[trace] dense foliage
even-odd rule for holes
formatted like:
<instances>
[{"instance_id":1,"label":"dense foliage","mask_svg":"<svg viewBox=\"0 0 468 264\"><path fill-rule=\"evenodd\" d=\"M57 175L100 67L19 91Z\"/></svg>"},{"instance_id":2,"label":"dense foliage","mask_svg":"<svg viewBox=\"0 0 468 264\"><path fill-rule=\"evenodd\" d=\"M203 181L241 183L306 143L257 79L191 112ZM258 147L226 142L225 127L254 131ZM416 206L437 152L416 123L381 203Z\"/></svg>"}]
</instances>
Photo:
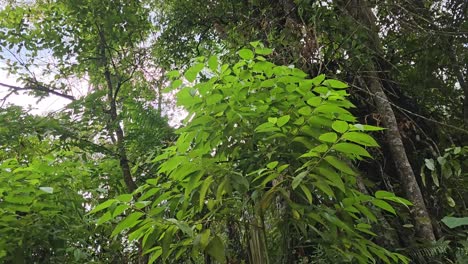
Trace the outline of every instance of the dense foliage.
<instances>
[{"instance_id":1,"label":"dense foliage","mask_svg":"<svg viewBox=\"0 0 468 264\"><path fill-rule=\"evenodd\" d=\"M39 0L33 1L0 1L0 65L16 83L1 81L0 132L0 263L465 263L468 259L468 149L467 142L468 126L467 9L467 1L386 1L342 0L330 1L290 0L214 1ZM8 101L12 95L24 92L38 99L53 97L69 102L62 110L38 116Z\"/></svg>"}]
</instances>

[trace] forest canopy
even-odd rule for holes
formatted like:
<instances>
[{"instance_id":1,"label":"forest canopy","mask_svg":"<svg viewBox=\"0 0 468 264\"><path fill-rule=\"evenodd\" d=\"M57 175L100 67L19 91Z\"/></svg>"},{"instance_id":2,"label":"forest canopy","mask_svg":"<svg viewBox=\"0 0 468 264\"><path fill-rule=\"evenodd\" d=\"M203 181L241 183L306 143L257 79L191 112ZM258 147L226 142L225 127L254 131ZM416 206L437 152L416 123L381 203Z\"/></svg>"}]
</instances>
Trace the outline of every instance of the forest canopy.
<instances>
[{"instance_id":1,"label":"forest canopy","mask_svg":"<svg viewBox=\"0 0 468 264\"><path fill-rule=\"evenodd\" d=\"M29 1L0 1L0 67L9 77L0 83L0 263L461 263L468 262L468 18L468 2L462 0L438 1L403 0L381 1L359 0L249 0L243 1L153 0L41 0ZM55 97L66 102L63 108L38 116L11 99L19 94L39 101Z\"/></svg>"}]
</instances>

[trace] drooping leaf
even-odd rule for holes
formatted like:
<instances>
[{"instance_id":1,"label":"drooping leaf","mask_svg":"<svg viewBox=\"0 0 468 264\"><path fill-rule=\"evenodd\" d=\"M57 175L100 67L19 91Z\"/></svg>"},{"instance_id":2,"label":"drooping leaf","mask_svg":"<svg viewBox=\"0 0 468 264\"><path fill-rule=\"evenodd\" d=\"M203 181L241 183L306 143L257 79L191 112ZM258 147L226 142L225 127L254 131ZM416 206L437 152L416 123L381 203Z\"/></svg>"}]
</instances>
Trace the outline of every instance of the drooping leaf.
<instances>
[{"instance_id":1,"label":"drooping leaf","mask_svg":"<svg viewBox=\"0 0 468 264\"><path fill-rule=\"evenodd\" d=\"M394 208L388 203L382 200L378 199L373 199L375 200L371 200L371 203L376 206L391 213L396 215L396 212Z\"/></svg>"},{"instance_id":2,"label":"drooping leaf","mask_svg":"<svg viewBox=\"0 0 468 264\"><path fill-rule=\"evenodd\" d=\"M209 243L206 247L205 249L206 253L213 257L215 260L221 263L226 263L226 259L225 250L224 244L222 240L219 236L215 235L216 236L213 236Z\"/></svg>"},{"instance_id":3,"label":"drooping leaf","mask_svg":"<svg viewBox=\"0 0 468 264\"><path fill-rule=\"evenodd\" d=\"M141 212L133 212L117 225L113 231L111 235L111 237L115 237L117 235L122 231L125 229L134 227L136 225L143 220L138 220L145 214Z\"/></svg>"}]
</instances>

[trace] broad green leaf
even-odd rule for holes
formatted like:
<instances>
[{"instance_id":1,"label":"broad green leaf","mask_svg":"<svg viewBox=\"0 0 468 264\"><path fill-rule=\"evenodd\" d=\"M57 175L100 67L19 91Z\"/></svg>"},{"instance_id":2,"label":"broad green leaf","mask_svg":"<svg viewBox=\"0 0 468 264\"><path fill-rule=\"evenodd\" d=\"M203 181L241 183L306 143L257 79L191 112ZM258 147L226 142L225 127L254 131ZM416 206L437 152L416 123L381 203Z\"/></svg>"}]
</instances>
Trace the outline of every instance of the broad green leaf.
<instances>
[{"instance_id":1,"label":"broad green leaf","mask_svg":"<svg viewBox=\"0 0 468 264\"><path fill-rule=\"evenodd\" d=\"M273 51L272 49L266 48L255 48L255 53L261 55L268 55L272 53Z\"/></svg>"},{"instance_id":2,"label":"broad green leaf","mask_svg":"<svg viewBox=\"0 0 468 264\"><path fill-rule=\"evenodd\" d=\"M326 142L335 143L337 141L338 137L336 133L334 132L330 132L320 135L319 140Z\"/></svg>"},{"instance_id":3,"label":"broad green leaf","mask_svg":"<svg viewBox=\"0 0 468 264\"><path fill-rule=\"evenodd\" d=\"M328 168L324 166L320 166L316 168L315 172L318 172L318 174L324 177L328 180L330 184L336 187L342 191L344 194L345 190L345 186L343 181L338 173L337 173L331 169Z\"/></svg>"},{"instance_id":4,"label":"broad green leaf","mask_svg":"<svg viewBox=\"0 0 468 264\"><path fill-rule=\"evenodd\" d=\"M308 105L315 107L319 106L322 102L322 98L318 96L316 96L311 98L306 101Z\"/></svg>"},{"instance_id":5,"label":"broad green leaf","mask_svg":"<svg viewBox=\"0 0 468 264\"><path fill-rule=\"evenodd\" d=\"M206 193L210 186L213 181L213 177L211 176L208 177L208 178L204 180L202 185L200 189L200 192L199 205L201 211L205 202Z\"/></svg>"},{"instance_id":6,"label":"broad green leaf","mask_svg":"<svg viewBox=\"0 0 468 264\"><path fill-rule=\"evenodd\" d=\"M349 126L347 122L338 120L332 123L332 127L335 131L339 133L343 133L347 131Z\"/></svg>"},{"instance_id":7,"label":"broad green leaf","mask_svg":"<svg viewBox=\"0 0 468 264\"><path fill-rule=\"evenodd\" d=\"M87 214L93 214L100 211L105 209L109 207L115 203L116 202L118 202L118 200L114 199L110 199L98 205Z\"/></svg>"},{"instance_id":8,"label":"broad green leaf","mask_svg":"<svg viewBox=\"0 0 468 264\"><path fill-rule=\"evenodd\" d=\"M206 101L208 106L211 105L219 104L220 101L224 98L223 95L219 94L213 94L211 95L210 95L206 97Z\"/></svg>"},{"instance_id":9,"label":"broad green leaf","mask_svg":"<svg viewBox=\"0 0 468 264\"><path fill-rule=\"evenodd\" d=\"M435 169L434 159L433 161L433 159L425 159L425 164L428 169L432 171L436 170Z\"/></svg>"},{"instance_id":10,"label":"broad green leaf","mask_svg":"<svg viewBox=\"0 0 468 264\"><path fill-rule=\"evenodd\" d=\"M375 192L375 197L379 199L380 199L391 197L395 197L395 194L387 191L384 191L380 190Z\"/></svg>"},{"instance_id":11,"label":"broad green leaf","mask_svg":"<svg viewBox=\"0 0 468 264\"><path fill-rule=\"evenodd\" d=\"M193 231L185 222L177 220L178 219L171 218L169 219L167 219L167 221L172 223L176 225L183 233L191 237L193 237Z\"/></svg>"},{"instance_id":12,"label":"broad green leaf","mask_svg":"<svg viewBox=\"0 0 468 264\"><path fill-rule=\"evenodd\" d=\"M210 58L208 60L208 65L210 69L214 72L217 72L218 68L218 58L215 56L210 56Z\"/></svg>"},{"instance_id":13,"label":"broad green leaf","mask_svg":"<svg viewBox=\"0 0 468 264\"><path fill-rule=\"evenodd\" d=\"M276 161L274 161L269 163L265 166L270 169L274 169L278 164L280 162Z\"/></svg>"},{"instance_id":14,"label":"broad green leaf","mask_svg":"<svg viewBox=\"0 0 468 264\"><path fill-rule=\"evenodd\" d=\"M177 70L173 70L169 72L165 75L171 79L174 79L179 77L180 76L180 72Z\"/></svg>"},{"instance_id":15,"label":"broad green leaf","mask_svg":"<svg viewBox=\"0 0 468 264\"><path fill-rule=\"evenodd\" d=\"M305 106L301 107L298 111L298 113L305 116L309 116L312 112L312 108L309 106Z\"/></svg>"},{"instance_id":16,"label":"broad green leaf","mask_svg":"<svg viewBox=\"0 0 468 264\"><path fill-rule=\"evenodd\" d=\"M145 214L141 212L135 212L133 213L132 213L119 223L113 231L111 235L111 237L114 237L124 230L124 229L131 228L138 224L138 223L142 221L143 220L138 220Z\"/></svg>"},{"instance_id":17,"label":"broad green leaf","mask_svg":"<svg viewBox=\"0 0 468 264\"><path fill-rule=\"evenodd\" d=\"M200 71L204 68L204 64L202 63L197 63L188 69L185 73L185 75L184 75L187 80L187 81L192 82L195 80Z\"/></svg>"},{"instance_id":18,"label":"broad green leaf","mask_svg":"<svg viewBox=\"0 0 468 264\"><path fill-rule=\"evenodd\" d=\"M367 134L359 132L348 132L343 134L342 138L353 142L361 144L361 145L374 147L379 146L377 142L370 136Z\"/></svg>"},{"instance_id":19,"label":"broad green leaf","mask_svg":"<svg viewBox=\"0 0 468 264\"><path fill-rule=\"evenodd\" d=\"M210 241L210 239L209 241L211 233L210 229L205 229L200 233L198 234L193 243L195 247L200 248L203 252L209 243Z\"/></svg>"},{"instance_id":20,"label":"broad green leaf","mask_svg":"<svg viewBox=\"0 0 468 264\"><path fill-rule=\"evenodd\" d=\"M371 158L370 154L367 151L367 150L360 146L352 143L338 143L334 145L333 144L332 148L340 152L354 156L356 155L361 156L367 157Z\"/></svg>"},{"instance_id":21,"label":"broad green leaf","mask_svg":"<svg viewBox=\"0 0 468 264\"><path fill-rule=\"evenodd\" d=\"M394 209L390 204L385 201L378 199L375 199L371 200L371 203L376 206L382 209L392 213L396 215L396 213Z\"/></svg>"},{"instance_id":22,"label":"broad green leaf","mask_svg":"<svg viewBox=\"0 0 468 264\"><path fill-rule=\"evenodd\" d=\"M217 261L221 263L226 263L225 250L224 244L222 240L219 236L215 235L208 244L205 249L205 252L211 256Z\"/></svg>"},{"instance_id":23,"label":"broad green leaf","mask_svg":"<svg viewBox=\"0 0 468 264\"><path fill-rule=\"evenodd\" d=\"M151 257L149 259L148 264L153 264L162 254L162 247L159 246L154 248L156 249L151 253Z\"/></svg>"},{"instance_id":24,"label":"broad green leaf","mask_svg":"<svg viewBox=\"0 0 468 264\"><path fill-rule=\"evenodd\" d=\"M303 179L307 176L309 172L307 171L303 171L293 178L292 184L292 188L295 189L300 185Z\"/></svg>"},{"instance_id":25,"label":"broad green leaf","mask_svg":"<svg viewBox=\"0 0 468 264\"><path fill-rule=\"evenodd\" d=\"M241 58L245 60L252 60L254 58L254 54L252 50L248 49L243 49L238 52L238 53Z\"/></svg>"},{"instance_id":26,"label":"broad green leaf","mask_svg":"<svg viewBox=\"0 0 468 264\"><path fill-rule=\"evenodd\" d=\"M280 128L277 127L273 124L269 122L267 122L260 125L256 128L255 127L255 132L261 133L272 132L276 132L281 131Z\"/></svg>"},{"instance_id":27,"label":"broad green leaf","mask_svg":"<svg viewBox=\"0 0 468 264\"><path fill-rule=\"evenodd\" d=\"M317 76L311 80L313 85L316 86L320 85L325 79L325 74L322 74Z\"/></svg>"},{"instance_id":28,"label":"broad green leaf","mask_svg":"<svg viewBox=\"0 0 468 264\"><path fill-rule=\"evenodd\" d=\"M181 86L183 82L181 81L183 80L178 79L174 80L171 84L171 89L175 89Z\"/></svg>"},{"instance_id":29,"label":"broad green leaf","mask_svg":"<svg viewBox=\"0 0 468 264\"><path fill-rule=\"evenodd\" d=\"M311 203L312 205L313 197L310 190L307 186L308 185L302 184L299 185L299 186L304 193L310 205Z\"/></svg>"},{"instance_id":30,"label":"broad green leaf","mask_svg":"<svg viewBox=\"0 0 468 264\"><path fill-rule=\"evenodd\" d=\"M260 45L260 41L252 41L254 42L250 42L250 45L255 48L256 48Z\"/></svg>"},{"instance_id":31,"label":"broad green leaf","mask_svg":"<svg viewBox=\"0 0 468 264\"><path fill-rule=\"evenodd\" d=\"M354 207L358 209L363 215L367 217L367 219L368 219L373 222L378 222L378 220L374 214L365 206L359 204L355 204Z\"/></svg>"},{"instance_id":32,"label":"broad green leaf","mask_svg":"<svg viewBox=\"0 0 468 264\"><path fill-rule=\"evenodd\" d=\"M272 124L276 124L276 123L278 119L279 118L273 117L269 117L268 120L268 122Z\"/></svg>"},{"instance_id":33,"label":"broad green leaf","mask_svg":"<svg viewBox=\"0 0 468 264\"><path fill-rule=\"evenodd\" d=\"M112 215L110 211L107 211L106 213L101 216L98 220L96 224L99 225L100 225L113 219L114 217Z\"/></svg>"},{"instance_id":34,"label":"broad green leaf","mask_svg":"<svg viewBox=\"0 0 468 264\"><path fill-rule=\"evenodd\" d=\"M137 201L139 202L135 202L134 207L135 205L135 208L139 210L144 208L145 207L149 206L152 202L153 201Z\"/></svg>"},{"instance_id":35,"label":"broad green leaf","mask_svg":"<svg viewBox=\"0 0 468 264\"><path fill-rule=\"evenodd\" d=\"M340 160L334 156L329 155L324 158L330 165L343 172L350 175L355 176L357 175L344 161Z\"/></svg>"},{"instance_id":36,"label":"broad green leaf","mask_svg":"<svg viewBox=\"0 0 468 264\"><path fill-rule=\"evenodd\" d=\"M330 197L332 197L334 198L335 196L333 191L328 184L323 181L318 181L313 184L324 193Z\"/></svg>"},{"instance_id":37,"label":"broad green leaf","mask_svg":"<svg viewBox=\"0 0 468 264\"><path fill-rule=\"evenodd\" d=\"M123 194L118 196L115 198L119 201L124 202L130 202L133 198L134 197L130 194Z\"/></svg>"},{"instance_id":38,"label":"broad green leaf","mask_svg":"<svg viewBox=\"0 0 468 264\"><path fill-rule=\"evenodd\" d=\"M468 217L455 217L445 216L441 221L450 228L452 229L461 226L468 226Z\"/></svg>"},{"instance_id":39,"label":"broad green leaf","mask_svg":"<svg viewBox=\"0 0 468 264\"><path fill-rule=\"evenodd\" d=\"M122 213L127 209L130 207L126 204L120 204L122 205L118 205L112 212L112 218L114 218Z\"/></svg>"},{"instance_id":40,"label":"broad green leaf","mask_svg":"<svg viewBox=\"0 0 468 264\"><path fill-rule=\"evenodd\" d=\"M288 123L288 122L290 119L290 115L286 115L284 116L283 116L279 118L278 119L276 123L278 127L281 127Z\"/></svg>"},{"instance_id":41,"label":"broad green leaf","mask_svg":"<svg viewBox=\"0 0 468 264\"><path fill-rule=\"evenodd\" d=\"M343 89L348 87L349 86L345 83L337 80L331 79L329 79L324 82L325 85L328 85L333 88L339 89Z\"/></svg>"}]
</instances>

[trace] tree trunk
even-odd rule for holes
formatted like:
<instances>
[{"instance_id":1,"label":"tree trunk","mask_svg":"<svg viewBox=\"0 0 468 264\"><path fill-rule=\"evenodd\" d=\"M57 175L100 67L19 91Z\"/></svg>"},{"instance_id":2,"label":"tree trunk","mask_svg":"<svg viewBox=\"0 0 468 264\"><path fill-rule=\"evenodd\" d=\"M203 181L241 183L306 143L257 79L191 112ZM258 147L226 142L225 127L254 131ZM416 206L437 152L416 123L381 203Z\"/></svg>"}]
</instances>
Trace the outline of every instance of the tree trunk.
<instances>
[{"instance_id":1,"label":"tree trunk","mask_svg":"<svg viewBox=\"0 0 468 264\"><path fill-rule=\"evenodd\" d=\"M375 57L369 60L372 61L366 65L367 77L363 77L374 100L377 110L381 117L384 125L387 129L386 134L387 143L391 152L391 156L397 170L404 190L407 198L414 204L411 211L415 224L417 235L422 239L429 241L434 241L435 237L430 217L424 202L422 194L413 170L409 162L399 130L396 118L388 98L385 93L381 82L376 70ZM369 49L377 54L382 53L378 35L378 31L375 23L376 19L371 9L365 0L350 0L348 1L338 1L338 6L342 7L356 22L357 26L363 27L369 33L369 39L367 45ZM368 56L373 56L370 52Z\"/></svg>"}]
</instances>

